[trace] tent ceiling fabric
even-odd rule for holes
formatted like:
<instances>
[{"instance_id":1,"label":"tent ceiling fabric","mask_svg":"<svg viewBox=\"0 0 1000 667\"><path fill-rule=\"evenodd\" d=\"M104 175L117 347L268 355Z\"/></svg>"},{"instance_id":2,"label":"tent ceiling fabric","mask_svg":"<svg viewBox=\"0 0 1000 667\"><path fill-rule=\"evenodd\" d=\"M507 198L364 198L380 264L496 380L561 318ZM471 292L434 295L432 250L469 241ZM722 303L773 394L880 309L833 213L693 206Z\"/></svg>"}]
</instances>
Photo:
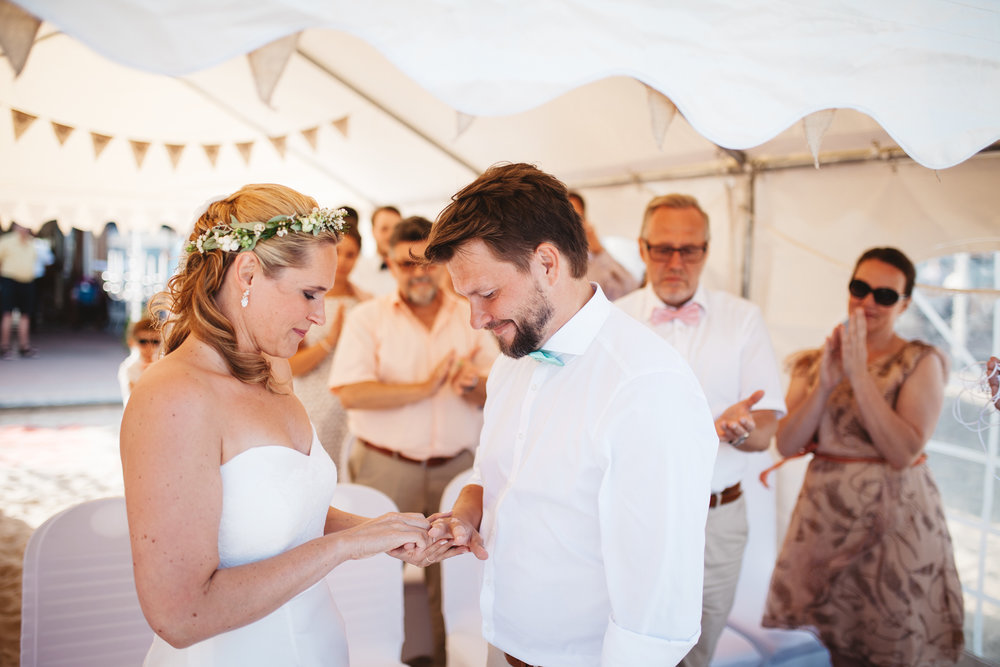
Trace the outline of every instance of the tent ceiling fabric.
<instances>
[{"instance_id":1,"label":"tent ceiling fabric","mask_svg":"<svg viewBox=\"0 0 1000 667\"><path fill-rule=\"evenodd\" d=\"M426 90L454 109L476 116L514 114L534 108L583 84L616 75L633 76L666 94L701 135L721 146L743 150L764 143L809 113L826 108L852 108L870 115L918 162L933 169L953 166L1000 138L1000 7L987 0L959 3L948 0L858 0L791 2L784 0L692 0L687 2L579 0L486 0L466 5L447 0L385 0L378 2L283 0L192 0L164 3L160 0L18 0L18 4L114 60L150 72L174 75L199 71L306 28L331 27L363 38Z\"/></svg>"},{"instance_id":2,"label":"tent ceiling fabric","mask_svg":"<svg viewBox=\"0 0 1000 667\"><path fill-rule=\"evenodd\" d=\"M820 146L825 155L847 150L874 155L896 143L923 165L939 169L959 162L1000 138L1000 17L997 5L938 1L806 3L716 0L696 3L509 1L460 6L443 0L391 0L374 3L292 1L160 0L16 0L26 10L45 21L20 77L0 65L0 219L35 225L52 218L91 230L112 219L128 227L189 224L199 204L248 182L277 181L315 195L325 205L352 204L364 213L382 202L433 218L453 192L495 161L532 161L575 187L639 183L679 170L731 173L737 165L720 147L745 150L750 161L793 156L812 164L801 118L819 110L838 108ZM272 92L270 105L262 104L245 54L301 30L296 46ZM647 85L665 94L680 109L657 146ZM15 141L11 109L39 116ZM140 166L129 141L152 142ZM63 144L55 137L52 122L75 128ZM91 133L114 137L98 156ZM202 145L219 146L214 165Z\"/></svg>"}]
</instances>

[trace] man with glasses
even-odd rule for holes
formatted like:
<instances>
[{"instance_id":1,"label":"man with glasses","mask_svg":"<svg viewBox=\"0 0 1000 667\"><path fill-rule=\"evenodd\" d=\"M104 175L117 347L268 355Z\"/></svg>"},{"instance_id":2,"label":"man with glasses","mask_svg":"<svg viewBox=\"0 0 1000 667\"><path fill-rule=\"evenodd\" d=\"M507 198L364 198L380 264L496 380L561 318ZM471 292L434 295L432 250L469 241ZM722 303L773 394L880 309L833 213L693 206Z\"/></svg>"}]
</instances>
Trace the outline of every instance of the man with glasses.
<instances>
[{"instance_id":1,"label":"man with glasses","mask_svg":"<svg viewBox=\"0 0 1000 667\"><path fill-rule=\"evenodd\" d=\"M387 263L397 284L397 292L361 303L348 313L335 353L329 384L348 413L348 429L357 439L349 464L352 481L379 489L392 498L401 512L437 513L444 488L455 475L471 467L483 420L486 377L499 351L491 334L471 328L469 304L439 287L442 268L422 261L432 223L425 219L411 216L395 225L388 242ZM445 635L440 603L440 565L434 565L425 570L435 647L434 665L445 666Z\"/></svg>"},{"instance_id":2,"label":"man with glasses","mask_svg":"<svg viewBox=\"0 0 1000 667\"><path fill-rule=\"evenodd\" d=\"M700 286L700 278L706 262L710 236L709 219L695 198L687 195L673 194L654 198L646 207L639 239L639 251L647 269L647 286L616 301L616 305L645 324L674 346L686 359L703 387L712 412L720 442L712 481L707 524L701 638L681 664L691 666L709 664L732 606L748 530L746 509L740 482L748 468L747 452L766 450L785 409L778 365L760 309L745 299Z\"/></svg>"}]
</instances>

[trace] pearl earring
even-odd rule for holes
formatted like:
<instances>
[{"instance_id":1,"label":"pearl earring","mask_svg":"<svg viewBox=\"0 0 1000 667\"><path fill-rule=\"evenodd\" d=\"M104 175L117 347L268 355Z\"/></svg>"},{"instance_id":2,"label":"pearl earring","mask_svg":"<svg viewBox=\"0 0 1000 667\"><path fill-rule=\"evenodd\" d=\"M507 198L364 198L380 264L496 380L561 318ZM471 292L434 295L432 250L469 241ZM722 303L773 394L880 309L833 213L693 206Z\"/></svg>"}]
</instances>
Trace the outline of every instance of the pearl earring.
<instances>
[{"instance_id":1,"label":"pearl earring","mask_svg":"<svg viewBox=\"0 0 1000 667\"><path fill-rule=\"evenodd\" d=\"M242 308L246 308L248 306L250 291L248 287L242 294L241 304Z\"/></svg>"}]
</instances>

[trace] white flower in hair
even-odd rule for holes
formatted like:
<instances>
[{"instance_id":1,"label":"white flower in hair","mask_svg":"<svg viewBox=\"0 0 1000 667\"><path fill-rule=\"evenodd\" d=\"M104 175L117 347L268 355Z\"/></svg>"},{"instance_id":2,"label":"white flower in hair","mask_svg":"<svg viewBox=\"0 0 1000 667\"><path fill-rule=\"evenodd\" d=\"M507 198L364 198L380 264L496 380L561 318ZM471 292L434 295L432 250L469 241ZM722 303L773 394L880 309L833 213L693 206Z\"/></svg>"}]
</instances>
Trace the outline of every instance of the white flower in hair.
<instances>
[{"instance_id":1,"label":"white flower in hair","mask_svg":"<svg viewBox=\"0 0 1000 667\"><path fill-rule=\"evenodd\" d=\"M229 223L219 223L200 235L186 246L186 252L190 253L197 252L202 254L217 249L227 252L236 252L253 249L258 241L268 239L275 236L282 237L291 232L309 233L316 235L326 231L332 231L339 236L344 231L346 224L343 218L348 214L345 209L314 208L308 215L279 215L265 222L240 222L232 215Z\"/></svg>"}]
</instances>

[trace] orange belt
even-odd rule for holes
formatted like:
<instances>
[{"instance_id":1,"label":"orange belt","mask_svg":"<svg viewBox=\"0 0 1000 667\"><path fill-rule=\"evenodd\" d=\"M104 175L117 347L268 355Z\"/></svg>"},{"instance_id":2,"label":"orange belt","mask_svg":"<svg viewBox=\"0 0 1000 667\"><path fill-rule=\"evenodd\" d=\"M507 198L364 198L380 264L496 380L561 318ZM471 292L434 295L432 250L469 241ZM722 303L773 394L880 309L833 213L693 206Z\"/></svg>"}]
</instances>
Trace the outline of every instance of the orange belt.
<instances>
[{"instance_id":1,"label":"orange belt","mask_svg":"<svg viewBox=\"0 0 1000 667\"><path fill-rule=\"evenodd\" d=\"M776 470L789 461L806 455L812 453L816 459L831 461L837 463L860 463L883 464L888 463L886 459L879 457L849 457L820 453L815 451L818 447L818 443L814 441L798 453L782 459L760 473L759 478L761 482L766 488L770 488L766 479L771 472ZM926 453L922 453L910 466L913 467L924 463L927 459Z\"/></svg>"}]
</instances>

